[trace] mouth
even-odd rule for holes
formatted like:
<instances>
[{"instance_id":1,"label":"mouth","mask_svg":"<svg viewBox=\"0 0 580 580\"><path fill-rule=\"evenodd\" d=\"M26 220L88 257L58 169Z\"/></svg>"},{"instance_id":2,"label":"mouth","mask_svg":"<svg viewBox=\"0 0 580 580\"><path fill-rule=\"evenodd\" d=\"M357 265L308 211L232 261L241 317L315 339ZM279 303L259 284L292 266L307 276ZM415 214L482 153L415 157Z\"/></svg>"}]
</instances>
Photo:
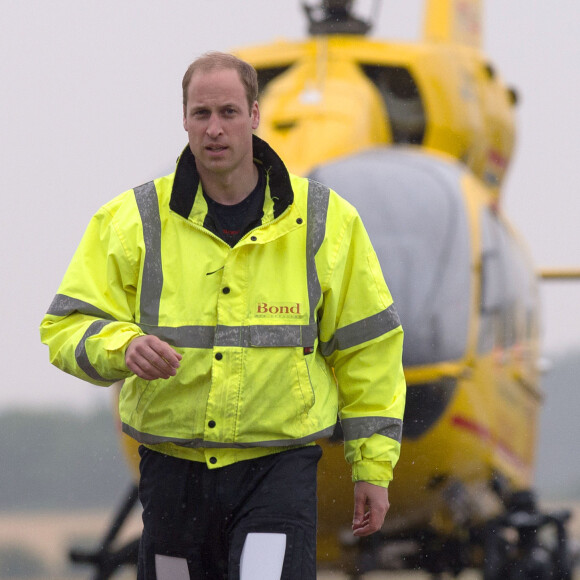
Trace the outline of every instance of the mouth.
<instances>
[{"instance_id":1,"label":"mouth","mask_svg":"<svg viewBox=\"0 0 580 580\"><path fill-rule=\"evenodd\" d=\"M211 154L216 153L220 153L226 150L228 148L224 145L220 145L215 144L211 145L208 145L204 148Z\"/></svg>"}]
</instances>

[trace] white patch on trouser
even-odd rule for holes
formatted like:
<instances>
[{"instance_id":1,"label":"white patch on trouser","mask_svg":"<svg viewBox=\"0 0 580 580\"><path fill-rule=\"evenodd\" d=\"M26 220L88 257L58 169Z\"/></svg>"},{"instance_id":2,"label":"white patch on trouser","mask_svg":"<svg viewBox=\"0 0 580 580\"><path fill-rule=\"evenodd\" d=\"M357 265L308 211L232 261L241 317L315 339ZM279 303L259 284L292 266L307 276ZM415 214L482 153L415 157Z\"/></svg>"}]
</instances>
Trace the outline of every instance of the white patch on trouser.
<instances>
[{"instance_id":1,"label":"white patch on trouser","mask_svg":"<svg viewBox=\"0 0 580 580\"><path fill-rule=\"evenodd\" d=\"M249 533L246 537L240 560L240 580L280 580L282 571L286 546L286 534L276 533Z\"/></svg>"},{"instance_id":2,"label":"white patch on trouser","mask_svg":"<svg viewBox=\"0 0 580 580\"><path fill-rule=\"evenodd\" d=\"M190 577L186 559L177 557L155 554L155 568L157 580L190 580Z\"/></svg>"}]
</instances>

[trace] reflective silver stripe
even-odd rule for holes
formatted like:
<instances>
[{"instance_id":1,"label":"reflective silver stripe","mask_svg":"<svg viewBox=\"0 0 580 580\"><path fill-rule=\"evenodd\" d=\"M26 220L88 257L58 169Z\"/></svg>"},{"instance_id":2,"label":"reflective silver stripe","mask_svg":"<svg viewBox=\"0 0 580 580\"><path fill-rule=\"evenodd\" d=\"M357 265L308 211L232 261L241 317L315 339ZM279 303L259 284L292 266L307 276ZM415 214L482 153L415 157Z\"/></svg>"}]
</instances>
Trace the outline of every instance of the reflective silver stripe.
<instances>
[{"instance_id":1,"label":"reflective silver stripe","mask_svg":"<svg viewBox=\"0 0 580 580\"><path fill-rule=\"evenodd\" d=\"M145 333L152 334L176 347L191 348L236 347L308 347L313 346L317 335L317 325L263 325L241 326L196 326L166 327L150 326L142 324L140 326Z\"/></svg>"},{"instance_id":2,"label":"reflective silver stripe","mask_svg":"<svg viewBox=\"0 0 580 580\"><path fill-rule=\"evenodd\" d=\"M211 326L195 326L167 327L151 326L140 324L140 328L147 334L152 334L175 347L192 348L212 348L214 343L215 327Z\"/></svg>"},{"instance_id":3,"label":"reflective silver stripe","mask_svg":"<svg viewBox=\"0 0 580 580\"><path fill-rule=\"evenodd\" d=\"M256 325L232 327L218 325L216 328L214 346L271 347L292 347L313 346L317 331L316 325L311 326L303 325Z\"/></svg>"},{"instance_id":4,"label":"reflective silver stripe","mask_svg":"<svg viewBox=\"0 0 580 580\"><path fill-rule=\"evenodd\" d=\"M94 335L99 333L103 327L110 323L110 321L102 320L95 320L89 327L77 345L75 352L75 358L78 365L88 376L97 381L112 382L122 377L108 378L102 377L90 363L86 349L86 343L87 339Z\"/></svg>"},{"instance_id":5,"label":"reflective silver stripe","mask_svg":"<svg viewBox=\"0 0 580 580\"><path fill-rule=\"evenodd\" d=\"M400 321L394 303L385 310L377 314L346 326L337 330L334 335L329 341L320 343L320 351L324 356L328 356L337 350L344 350L364 343L389 332L400 326Z\"/></svg>"},{"instance_id":6,"label":"reflective silver stripe","mask_svg":"<svg viewBox=\"0 0 580 580\"><path fill-rule=\"evenodd\" d=\"M307 223L307 236L306 240L307 262L307 279L308 287L310 316L309 321L311 325L316 323L315 316L315 310L321 296L321 288L316 267L315 257L324 239L326 228L326 224L329 196L330 192L329 188L315 181L310 181L308 192Z\"/></svg>"},{"instance_id":7,"label":"reflective silver stripe","mask_svg":"<svg viewBox=\"0 0 580 580\"><path fill-rule=\"evenodd\" d=\"M113 382L122 377L107 378L102 377L90 363L86 349L86 342L88 338L100 332L102 328L115 319L111 315L84 301L80 300L61 294L57 294L53 300L48 310L48 314L58 316L66 316L75 312L100 318L90 325L77 345L75 349L75 359L78 365L85 373L88 376L95 380L105 382Z\"/></svg>"},{"instance_id":8,"label":"reflective silver stripe","mask_svg":"<svg viewBox=\"0 0 580 580\"><path fill-rule=\"evenodd\" d=\"M340 420L343 431L345 441L350 441L358 439L366 439L375 434L378 434L393 439L400 443L402 439L402 420L394 418L373 416L371 417L349 418Z\"/></svg>"},{"instance_id":9,"label":"reflective silver stripe","mask_svg":"<svg viewBox=\"0 0 580 580\"><path fill-rule=\"evenodd\" d=\"M187 559L178 557L155 554L154 560L155 564L155 575L157 580L190 580Z\"/></svg>"},{"instance_id":10,"label":"reflective silver stripe","mask_svg":"<svg viewBox=\"0 0 580 580\"><path fill-rule=\"evenodd\" d=\"M249 532L246 536L239 562L240 569L239 580L281 580L286 551L287 537L285 533L275 532Z\"/></svg>"},{"instance_id":11,"label":"reflective silver stripe","mask_svg":"<svg viewBox=\"0 0 580 580\"><path fill-rule=\"evenodd\" d=\"M300 438L250 442L224 442L206 441L201 438L187 439L155 435L141 432L129 425L122 423L122 431L139 442L145 444L173 443L181 447L194 448L202 447L205 448L242 448L265 447L287 447L306 444L321 438L328 437L334 432L334 425L317 432Z\"/></svg>"},{"instance_id":12,"label":"reflective silver stripe","mask_svg":"<svg viewBox=\"0 0 580 580\"><path fill-rule=\"evenodd\" d=\"M151 325L157 325L159 320L159 312L161 295L163 284L163 276L161 256L161 224L158 200L154 182L149 182L134 189L137 206L141 217L145 249L145 254L141 287L140 308L140 322Z\"/></svg>"},{"instance_id":13,"label":"reflective silver stripe","mask_svg":"<svg viewBox=\"0 0 580 580\"><path fill-rule=\"evenodd\" d=\"M53 300L47 312L49 315L60 316L66 316L75 312L110 320L114 319L111 315L101 310L90 303L61 294L57 294Z\"/></svg>"}]
</instances>

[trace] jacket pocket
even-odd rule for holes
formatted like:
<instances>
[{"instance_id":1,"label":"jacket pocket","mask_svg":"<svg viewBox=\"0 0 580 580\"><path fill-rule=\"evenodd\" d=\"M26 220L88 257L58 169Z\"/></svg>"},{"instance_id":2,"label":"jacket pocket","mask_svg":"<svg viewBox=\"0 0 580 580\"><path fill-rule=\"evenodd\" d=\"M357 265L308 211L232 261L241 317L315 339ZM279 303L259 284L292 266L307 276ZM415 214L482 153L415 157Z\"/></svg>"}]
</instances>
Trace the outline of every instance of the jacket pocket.
<instances>
[{"instance_id":1,"label":"jacket pocket","mask_svg":"<svg viewBox=\"0 0 580 580\"><path fill-rule=\"evenodd\" d=\"M134 412L142 413L147 407L156 389L156 381L146 381L140 380L134 385L137 390L137 398L134 410Z\"/></svg>"},{"instance_id":2,"label":"jacket pocket","mask_svg":"<svg viewBox=\"0 0 580 580\"><path fill-rule=\"evenodd\" d=\"M310 375L310 372L306 361L303 356L299 356L296 361L296 368L298 383L303 400L305 412L308 413L315 403L315 394Z\"/></svg>"}]
</instances>

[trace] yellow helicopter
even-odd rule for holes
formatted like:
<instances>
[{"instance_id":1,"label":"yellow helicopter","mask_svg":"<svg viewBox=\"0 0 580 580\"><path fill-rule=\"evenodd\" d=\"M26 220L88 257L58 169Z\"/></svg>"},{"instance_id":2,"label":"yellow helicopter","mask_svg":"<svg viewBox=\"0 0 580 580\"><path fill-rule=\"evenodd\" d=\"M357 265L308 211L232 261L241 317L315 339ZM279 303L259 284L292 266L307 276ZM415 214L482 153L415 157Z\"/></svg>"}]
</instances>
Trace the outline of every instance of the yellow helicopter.
<instances>
[{"instance_id":1,"label":"yellow helicopter","mask_svg":"<svg viewBox=\"0 0 580 580\"><path fill-rule=\"evenodd\" d=\"M484 580L503 578L570 578L572 562L565 526L569 513L540 513L531 490L539 410L542 402L538 373L539 339L537 276L523 243L501 211L501 186L513 151L515 91L506 86L482 52L482 0L426 0L424 39L418 44L385 42L367 37L371 24L355 14L350 0L323 0L317 5L302 4L310 26L307 40L240 49L235 53L255 66L259 74L261 123L258 133L278 151L291 171L326 183L357 206L372 239L405 329L404 365L408 388L401 457L390 490L391 509L381 533L356 543L350 533L352 486L341 443L340 424L331 440L321 442L324 452L319 471L319 567L339 568L353 580L373 569L416 568L435 574L460 572L467 567L481 569ZM119 513L100 554L73 553L75 561L105 561L116 532L136 498L134 491ZM137 468L136 444L122 435L130 465ZM133 561L135 543L114 559L115 565Z\"/></svg>"}]
</instances>

